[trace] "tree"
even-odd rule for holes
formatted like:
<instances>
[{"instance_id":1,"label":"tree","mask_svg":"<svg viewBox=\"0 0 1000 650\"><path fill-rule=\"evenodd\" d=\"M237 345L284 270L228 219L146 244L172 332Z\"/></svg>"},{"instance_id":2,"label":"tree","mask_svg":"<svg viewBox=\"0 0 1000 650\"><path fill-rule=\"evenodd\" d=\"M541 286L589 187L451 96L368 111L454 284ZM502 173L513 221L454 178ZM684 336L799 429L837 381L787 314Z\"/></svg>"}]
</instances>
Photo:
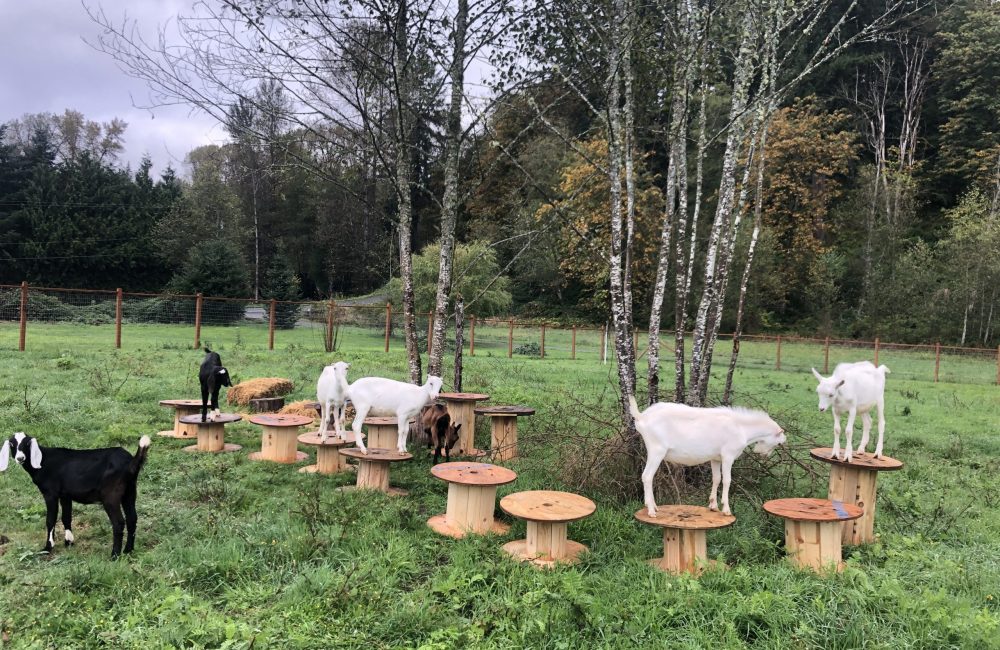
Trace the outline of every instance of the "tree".
<instances>
[{"instance_id":1,"label":"tree","mask_svg":"<svg viewBox=\"0 0 1000 650\"><path fill-rule=\"evenodd\" d=\"M170 293L191 295L199 293L211 297L245 297L248 288L247 277L247 269L239 249L233 242L223 239L201 241L192 248L187 262L181 271L174 275L166 287ZM231 324L243 318L243 307L225 302L205 301L203 305L203 320L210 323Z\"/></svg>"},{"instance_id":2,"label":"tree","mask_svg":"<svg viewBox=\"0 0 1000 650\"><path fill-rule=\"evenodd\" d=\"M273 256L265 272L261 289L261 298L268 300L274 299L280 301L296 301L301 298L300 281L287 261L284 255L279 254ZM299 305L283 303L277 303L275 307L275 326L279 329L293 329L298 318Z\"/></svg>"}]
</instances>

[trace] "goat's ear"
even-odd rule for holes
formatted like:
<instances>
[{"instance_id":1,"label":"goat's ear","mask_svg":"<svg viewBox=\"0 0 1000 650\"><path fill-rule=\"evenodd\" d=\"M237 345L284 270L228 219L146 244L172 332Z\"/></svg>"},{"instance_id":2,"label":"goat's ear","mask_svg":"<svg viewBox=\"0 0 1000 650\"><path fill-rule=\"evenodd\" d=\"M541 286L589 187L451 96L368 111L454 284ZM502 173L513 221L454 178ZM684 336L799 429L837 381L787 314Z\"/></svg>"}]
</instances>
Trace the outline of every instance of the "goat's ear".
<instances>
[{"instance_id":1,"label":"goat's ear","mask_svg":"<svg viewBox=\"0 0 1000 650\"><path fill-rule=\"evenodd\" d=\"M812 372L818 381L822 382L824 378L818 372L815 368L811 368Z\"/></svg>"},{"instance_id":2,"label":"goat's ear","mask_svg":"<svg viewBox=\"0 0 1000 650\"><path fill-rule=\"evenodd\" d=\"M31 466L35 469L41 469L42 453L40 447L35 439L32 439L30 445L30 460Z\"/></svg>"},{"instance_id":3,"label":"goat's ear","mask_svg":"<svg viewBox=\"0 0 1000 650\"><path fill-rule=\"evenodd\" d=\"M846 381L846 379L842 379L836 386L836 389L838 389L843 386Z\"/></svg>"},{"instance_id":4,"label":"goat's ear","mask_svg":"<svg viewBox=\"0 0 1000 650\"><path fill-rule=\"evenodd\" d=\"M4 440L2 443L2 448L0 448L0 472L6 471L7 467L8 468L10 456L10 444L8 440Z\"/></svg>"}]
</instances>

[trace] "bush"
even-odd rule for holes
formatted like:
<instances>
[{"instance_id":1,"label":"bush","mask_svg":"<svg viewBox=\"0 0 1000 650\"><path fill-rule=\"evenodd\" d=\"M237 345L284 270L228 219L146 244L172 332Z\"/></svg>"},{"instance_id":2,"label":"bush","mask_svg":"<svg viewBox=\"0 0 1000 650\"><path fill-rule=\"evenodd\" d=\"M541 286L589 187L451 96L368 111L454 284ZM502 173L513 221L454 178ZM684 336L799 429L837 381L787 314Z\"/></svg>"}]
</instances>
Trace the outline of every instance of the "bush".
<instances>
[{"instance_id":1,"label":"bush","mask_svg":"<svg viewBox=\"0 0 1000 650\"><path fill-rule=\"evenodd\" d=\"M231 242L219 239L199 243L192 248L188 260L181 271L174 276L168 285L168 290L173 293L186 294L201 293L205 296L218 297L244 297L247 293L247 275L245 263L239 249ZM233 308L233 304L225 301L211 301L205 300L202 307L202 316L203 322L214 324L232 324L242 319L244 315L244 308Z\"/></svg>"},{"instance_id":2,"label":"bush","mask_svg":"<svg viewBox=\"0 0 1000 650\"><path fill-rule=\"evenodd\" d=\"M513 349L513 353L520 355L537 357L541 355L540 345L535 342L528 342L519 345Z\"/></svg>"}]
</instances>

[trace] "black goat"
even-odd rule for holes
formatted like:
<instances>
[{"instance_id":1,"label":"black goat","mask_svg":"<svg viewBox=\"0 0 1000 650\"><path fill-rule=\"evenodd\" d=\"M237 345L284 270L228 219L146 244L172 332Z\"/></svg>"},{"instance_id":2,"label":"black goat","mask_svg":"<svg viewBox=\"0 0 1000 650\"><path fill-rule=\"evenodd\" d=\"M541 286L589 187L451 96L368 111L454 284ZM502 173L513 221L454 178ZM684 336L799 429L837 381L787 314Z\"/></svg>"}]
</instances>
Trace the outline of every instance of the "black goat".
<instances>
[{"instance_id":1,"label":"black goat","mask_svg":"<svg viewBox=\"0 0 1000 650\"><path fill-rule=\"evenodd\" d=\"M219 411L218 399L220 390L222 386L232 387L229 373L226 368L222 366L221 359L218 353L212 351L206 347L205 349L206 355L201 365L199 375L202 402L201 413L201 421L206 422L207 410L210 402L213 412L216 416Z\"/></svg>"},{"instance_id":2,"label":"black goat","mask_svg":"<svg viewBox=\"0 0 1000 650\"><path fill-rule=\"evenodd\" d=\"M123 552L132 553L134 546L137 515L136 508L137 478L146 460L151 441L148 436L141 437L135 457L121 447L89 450L79 450L51 447L40 447L35 439L20 432L11 437L0 449L0 471L6 471L12 452L16 460L29 474L44 498L47 508L45 553L53 550L55 527L61 502L66 547L74 542L72 531L72 503L90 504L100 502L108 515L113 529L112 559L118 558L122 550L123 531L127 526L128 538Z\"/></svg>"}]
</instances>

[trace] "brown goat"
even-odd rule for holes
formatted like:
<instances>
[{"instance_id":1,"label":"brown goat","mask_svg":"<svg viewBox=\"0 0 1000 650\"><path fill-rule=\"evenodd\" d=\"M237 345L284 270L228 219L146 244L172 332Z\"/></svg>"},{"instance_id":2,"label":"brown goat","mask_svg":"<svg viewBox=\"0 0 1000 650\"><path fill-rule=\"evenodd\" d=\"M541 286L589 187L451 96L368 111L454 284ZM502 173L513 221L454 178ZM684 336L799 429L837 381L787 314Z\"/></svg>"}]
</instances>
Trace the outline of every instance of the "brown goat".
<instances>
[{"instance_id":1,"label":"brown goat","mask_svg":"<svg viewBox=\"0 0 1000 650\"><path fill-rule=\"evenodd\" d=\"M436 403L426 407L421 411L420 418L421 429L427 438L428 448L434 448L434 455L433 464L437 464L443 448L446 461L450 461L450 449L458 442L461 424L454 424L445 406Z\"/></svg>"}]
</instances>

